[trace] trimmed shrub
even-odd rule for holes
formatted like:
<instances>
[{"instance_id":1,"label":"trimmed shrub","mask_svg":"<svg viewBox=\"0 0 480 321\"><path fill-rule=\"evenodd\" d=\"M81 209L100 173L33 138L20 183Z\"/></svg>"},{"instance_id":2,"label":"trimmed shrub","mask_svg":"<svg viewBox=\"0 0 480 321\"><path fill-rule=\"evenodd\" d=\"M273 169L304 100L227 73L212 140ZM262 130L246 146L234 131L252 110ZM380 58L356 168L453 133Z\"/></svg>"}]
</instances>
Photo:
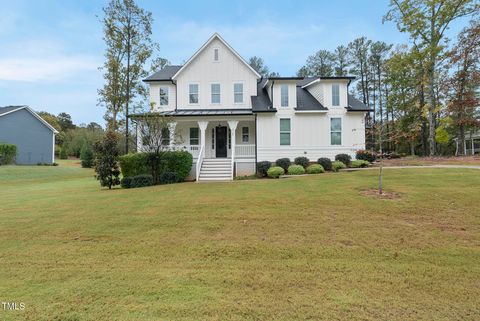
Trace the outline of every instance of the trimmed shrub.
<instances>
[{"instance_id":1,"label":"trimmed shrub","mask_svg":"<svg viewBox=\"0 0 480 321\"><path fill-rule=\"evenodd\" d=\"M351 156L347 154L339 154L335 156L335 160L341 162L347 166L350 166L351 160Z\"/></svg>"},{"instance_id":2,"label":"trimmed shrub","mask_svg":"<svg viewBox=\"0 0 480 321\"><path fill-rule=\"evenodd\" d=\"M140 175L129 177L124 177L121 181L121 186L124 188L137 188L141 187L152 186L153 184L153 176L149 174L143 174L145 175Z\"/></svg>"},{"instance_id":3,"label":"trimmed shrub","mask_svg":"<svg viewBox=\"0 0 480 321\"><path fill-rule=\"evenodd\" d=\"M268 170L271 166L271 162L269 161L262 161L257 163L257 171L262 177L266 177L267 176L267 172Z\"/></svg>"},{"instance_id":4,"label":"trimmed shrub","mask_svg":"<svg viewBox=\"0 0 480 321\"><path fill-rule=\"evenodd\" d=\"M147 158L147 153L130 153L119 157L119 161L122 174L123 177L131 177L144 174L151 174L148 167Z\"/></svg>"},{"instance_id":5,"label":"trimmed shrub","mask_svg":"<svg viewBox=\"0 0 480 321\"><path fill-rule=\"evenodd\" d=\"M301 165L292 165L288 167L288 174L291 175L301 175L305 173L305 170L303 166Z\"/></svg>"},{"instance_id":6,"label":"trimmed shrub","mask_svg":"<svg viewBox=\"0 0 480 321\"><path fill-rule=\"evenodd\" d=\"M336 161L332 162L332 169L334 172L338 172L341 169L345 169L347 167L343 162L339 161Z\"/></svg>"},{"instance_id":7,"label":"trimmed shrub","mask_svg":"<svg viewBox=\"0 0 480 321\"><path fill-rule=\"evenodd\" d=\"M301 156L294 159L294 162L295 164L303 166L305 168L307 168L310 162L310 160L306 157Z\"/></svg>"},{"instance_id":8,"label":"trimmed shrub","mask_svg":"<svg viewBox=\"0 0 480 321\"><path fill-rule=\"evenodd\" d=\"M307 173L310 174L315 174L324 173L325 171L321 164L313 164L309 166L308 166L306 170Z\"/></svg>"},{"instance_id":9,"label":"trimmed shrub","mask_svg":"<svg viewBox=\"0 0 480 321\"><path fill-rule=\"evenodd\" d=\"M375 152L364 150L358 150L356 153L356 159L359 160L364 160L369 162L372 163L376 160L377 156Z\"/></svg>"},{"instance_id":10,"label":"trimmed shrub","mask_svg":"<svg viewBox=\"0 0 480 321\"><path fill-rule=\"evenodd\" d=\"M323 167L325 171L331 171L332 169L332 161L328 158L319 158L317 161L317 163Z\"/></svg>"},{"instance_id":11,"label":"trimmed shrub","mask_svg":"<svg viewBox=\"0 0 480 321\"><path fill-rule=\"evenodd\" d=\"M16 145L4 143L0 143L0 165L5 165L14 163L15 158L17 153L17 149Z\"/></svg>"},{"instance_id":12,"label":"trimmed shrub","mask_svg":"<svg viewBox=\"0 0 480 321\"><path fill-rule=\"evenodd\" d=\"M68 159L68 156L65 148L61 148L60 151L59 155L60 159Z\"/></svg>"},{"instance_id":13,"label":"trimmed shrub","mask_svg":"<svg viewBox=\"0 0 480 321\"><path fill-rule=\"evenodd\" d=\"M160 177L163 172L175 172L178 178L177 182L184 181L185 179L190 173L192 167L193 159L192 155L186 151L173 151L165 153L166 166L162 172L161 170Z\"/></svg>"},{"instance_id":14,"label":"trimmed shrub","mask_svg":"<svg viewBox=\"0 0 480 321\"><path fill-rule=\"evenodd\" d=\"M272 166L274 167L270 167L267 172L268 177L273 178L277 178L285 173L284 169L282 167L276 166Z\"/></svg>"},{"instance_id":15,"label":"trimmed shrub","mask_svg":"<svg viewBox=\"0 0 480 321\"><path fill-rule=\"evenodd\" d=\"M161 174L159 178L159 183L162 184L170 184L177 183L179 180L177 173L173 172L165 172Z\"/></svg>"},{"instance_id":16,"label":"trimmed shrub","mask_svg":"<svg viewBox=\"0 0 480 321\"><path fill-rule=\"evenodd\" d=\"M354 168L364 168L369 166L371 164L368 161L364 160L353 160L351 163L351 167Z\"/></svg>"},{"instance_id":17,"label":"trimmed shrub","mask_svg":"<svg viewBox=\"0 0 480 321\"><path fill-rule=\"evenodd\" d=\"M282 159L277 159L275 163L276 165L277 166L283 168L284 172L286 172L291 164L291 162L289 158L280 158Z\"/></svg>"},{"instance_id":18,"label":"trimmed shrub","mask_svg":"<svg viewBox=\"0 0 480 321\"><path fill-rule=\"evenodd\" d=\"M94 163L94 157L93 152L89 145L85 144L82 148L80 155L81 162L81 166L84 168L89 168L93 167Z\"/></svg>"}]
</instances>

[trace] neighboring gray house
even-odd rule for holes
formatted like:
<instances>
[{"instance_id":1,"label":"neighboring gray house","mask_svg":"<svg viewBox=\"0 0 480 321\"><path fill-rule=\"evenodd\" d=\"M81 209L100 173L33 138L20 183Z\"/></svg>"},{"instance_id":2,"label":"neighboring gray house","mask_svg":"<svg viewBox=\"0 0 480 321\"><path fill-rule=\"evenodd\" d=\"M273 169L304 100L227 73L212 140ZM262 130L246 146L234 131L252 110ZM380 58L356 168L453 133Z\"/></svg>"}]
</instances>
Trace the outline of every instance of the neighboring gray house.
<instances>
[{"instance_id":1,"label":"neighboring gray house","mask_svg":"<svg viewBox=\"0 0 480 321\"><path fill-rule=\"evenodd\" d=\"M9 106L5 107L0 107L0 142L17 145L17 149L16 164L29 164L46 163L51 164L54 162L55 142L55 136L58 132L48 123L27 106Z\"/></svg>"}]
</instances>

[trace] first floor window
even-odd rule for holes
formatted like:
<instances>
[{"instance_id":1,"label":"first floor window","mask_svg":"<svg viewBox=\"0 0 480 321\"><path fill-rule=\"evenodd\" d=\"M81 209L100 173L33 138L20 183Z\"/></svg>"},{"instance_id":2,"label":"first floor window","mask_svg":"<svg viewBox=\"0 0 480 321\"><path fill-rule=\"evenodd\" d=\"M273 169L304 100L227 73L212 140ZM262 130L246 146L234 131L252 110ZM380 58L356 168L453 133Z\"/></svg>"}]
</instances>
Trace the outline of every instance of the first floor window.
<instances>
[{"instance_id":1,"label":"first floor window","mask_svg":"<svg viewBox=\"0 0 480 321\"><path fill-rule=\"evenodd\" d=\"M164 146L168 146L170 143L170 133L169 128L165 127L166 128L162 128L161 135L162 135L161 140L161 144Z\"/></svg>"},{"instance_id":2,"label":"first floor window","mask_svg":"<svg viewBox=\"0 0 480 321\"><path fill-rule=\"evenodd\" d=\"M199 145L199 128L195 127L196 128L190 128L190 145Z\"/></svg>"},{"instance_id":3,"label":"first floor window","mask_svg":"<svg viewBox=\"0 0 480 321\"><path fill-rule=\"evenodd\" d=\"M248 143L249 141L249 127L242 127L242 142L244 143Z\"/></svg>"},{"instance_id":4,"label":"first floor window","mask_svg":"<svg viewBox=\"0 0 480 321\"><path fill-rule=\"evenodd\" d=\"M159 90L160 100L160 106L167 106L169 102L168 91L168 87L166 86L161 86Z\"/></svg>"},{"instance_id":5,"label":"first floor window","mask_svg":"<svg viewBox=\"0 0 480 321\"><path fill-rule=\"evenodd\" d=\"M211 103L214 104L220 104L220 84L211 84Z\"/></svg>"},{"instance_id":6,"label":"first floor window","mask_svg":"<svg viewBox=\"0 0 480 321\"><path fill-rule=\"evenodd\" d=\"M342 132L342 127L341 118L332 118L330 119L331 125L331 145L340 145L342 144L341 140Z\"/></svg>"},{"instance_id":7,"label":"first floor window","mask_svg":"<svg viewBox=\"0 0 480 321\"><path fill-rule=\"evenodd\" d=\"M198 93L199 87L198 89L198 84L190 84L189 87L189 103L192 104L198 104L199 100Z\"/></svg>"},{"instance_id":8,"label":"first floor window","mask_svg":"<svg viewBox=\"0 0 480 321\"><path fill-rule=\"evenodd\" d=\"M291 135L291 130L290 119L280 119L280 145L290 145Z\"/></svg>"},{"instance_id":9,"label":"first floor window","mask_svg":"<svg viewBox=\"0 0 480 321\"><path fill-rule=\"evenodd\" d=\"M243 83L235 83L234 86L234 103L243 103Z\"/></svg>"}]
</instances>

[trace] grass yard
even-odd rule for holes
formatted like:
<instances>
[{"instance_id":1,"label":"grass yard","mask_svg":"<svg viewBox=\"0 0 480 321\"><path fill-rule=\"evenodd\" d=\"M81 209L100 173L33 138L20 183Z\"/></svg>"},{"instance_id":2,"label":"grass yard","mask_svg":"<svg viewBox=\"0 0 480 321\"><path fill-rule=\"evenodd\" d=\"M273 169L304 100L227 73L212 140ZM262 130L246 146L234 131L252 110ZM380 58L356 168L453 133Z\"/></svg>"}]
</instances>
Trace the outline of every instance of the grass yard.
<instances>
[{"instance_id":1,"label":"grass yard","mask_svg":"<svg viewBox=\"0 0 480 321\"><path fill-rule=\"evenodd\" d=\"M71 162L63 162L57 167L0 167L0 302L25 302L24 311L0 311L0 320L334 320L480 320L480 171L469 169L386 169L384 181L387 190L399 194L402 199L386 200L366 197L361 192L377 185L375 170L321 175L278 180L259 180L204 184L188 183L129 190L100 190L91 170L82 169Z\"/></svg>"}]
</instances>

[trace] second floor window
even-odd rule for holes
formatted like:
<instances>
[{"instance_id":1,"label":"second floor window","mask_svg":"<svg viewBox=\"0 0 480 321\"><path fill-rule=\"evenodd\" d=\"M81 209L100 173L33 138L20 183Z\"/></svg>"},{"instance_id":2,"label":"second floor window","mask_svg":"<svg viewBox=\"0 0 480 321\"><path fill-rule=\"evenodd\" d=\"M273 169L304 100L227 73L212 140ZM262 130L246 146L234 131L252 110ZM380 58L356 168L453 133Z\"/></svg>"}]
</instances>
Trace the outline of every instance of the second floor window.
<instances>
[{"instance_id":1,"label":"second floor window","mask_svg":"<svg viewBox=\"0 0 480 321\"><path fill-rule=\"evenodd\" d=\"M234 103L243 103L243 83L235 83L234 86Z\"/></svg>"},{"instance_id":2,"label":"second floor window","mask_svg":"<svg viewBox=\"0 0 480 321\"><path fill-rule=\"evenodd\" d=\"M168 87L166 86L161 86L159 90L160 100L160 106L167 106L169 102L168 91Z\"/></svg>"},{"instance_id":3,"label":"second floor window","mask_svg":"<svg viewBox=\"0 0 480 321\"><path fill-rule=\"evenodd\" d=\"M332 106L339 106L340 104L339 98L340 98L339 88L339 84L333 84L332 87Z\"/></svg>"},{"instance_id":4,"label":"second floor window","mask_svg":"<svg viewBox=\"0 0 480 321\"><path fill-rule=\"evenodd\" d=\"M288 107L288 99L289 101L288 92L288 85L286 84L282 84L281 87L281 107Z\"/></svg>"},{"instance_id":5,"label":"second floor window","mask_svg":"<svg viewBox=\"0 0 480 321\"><path fill-rule=\"evenodd\" d=\"M190 84L189 87L189 103L192 104L198 104L199 99L198 94L198 84Z\"/></svg>"},{"instance_id":6,"label":"second floor window","mask_svg":"<svg viewBox=\"0 0 480 321\"><path fill-rule=\"evenodd\" d=\"M211 103L214 104L220 104L220 84L211 84Z\"/></svg>"}]
</instances>

